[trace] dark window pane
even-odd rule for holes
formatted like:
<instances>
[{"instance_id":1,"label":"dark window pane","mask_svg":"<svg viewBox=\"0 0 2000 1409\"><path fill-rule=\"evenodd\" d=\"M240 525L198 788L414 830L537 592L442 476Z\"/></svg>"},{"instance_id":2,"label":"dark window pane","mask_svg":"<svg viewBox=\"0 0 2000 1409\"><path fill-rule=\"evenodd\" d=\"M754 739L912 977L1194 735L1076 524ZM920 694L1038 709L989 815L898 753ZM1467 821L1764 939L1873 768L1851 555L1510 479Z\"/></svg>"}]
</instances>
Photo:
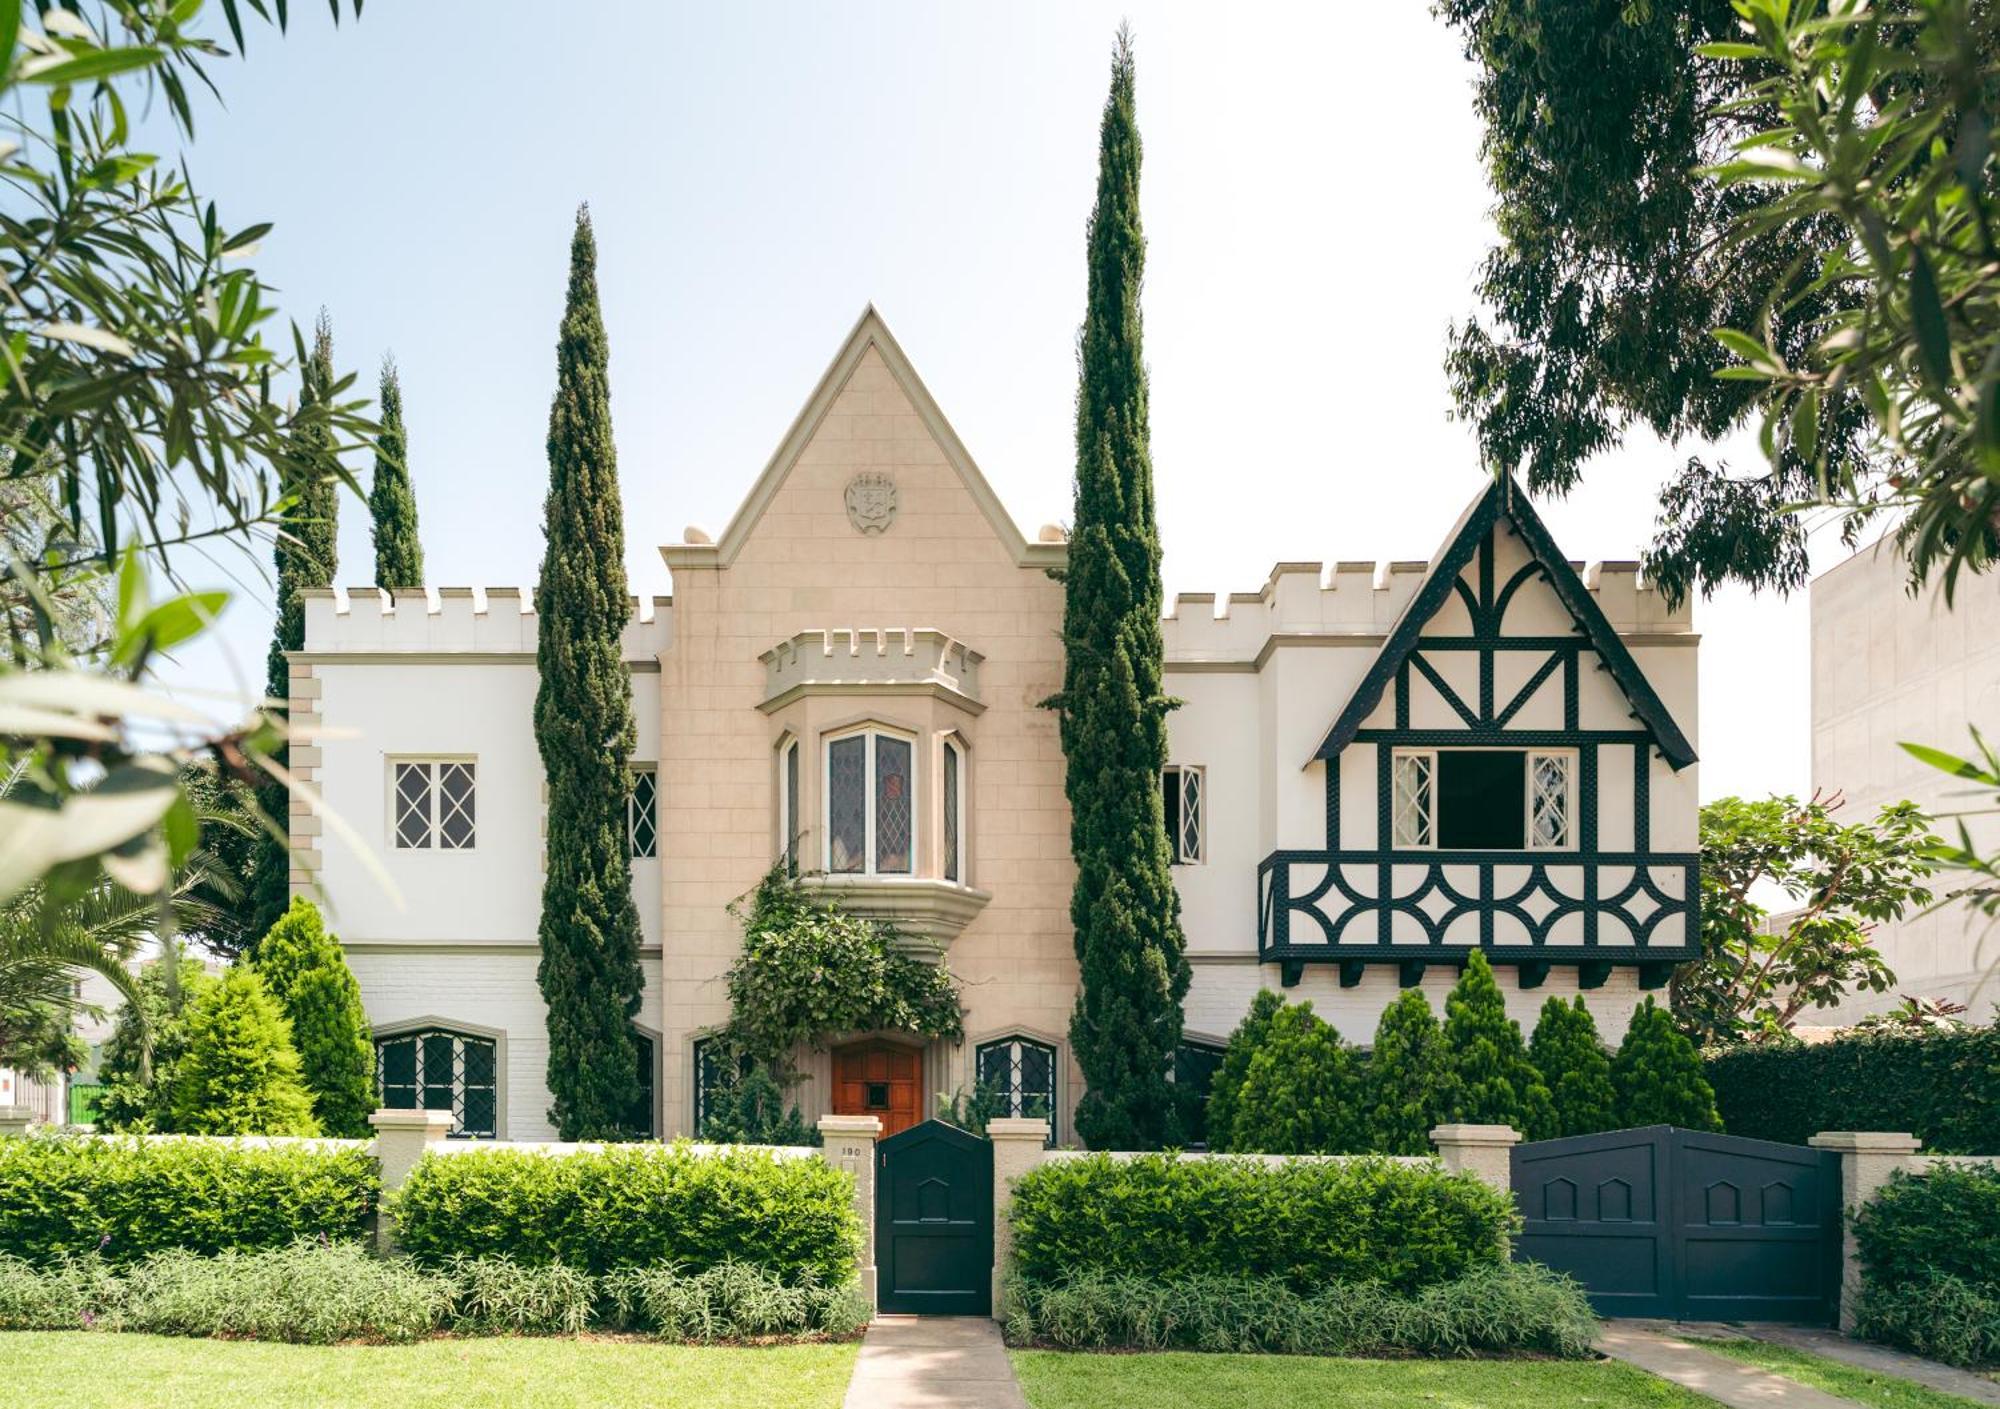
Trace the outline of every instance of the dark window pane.
<instances>
[{"instance_id":1,"label":"dark window pane","mask_svg":"<svg viewBox=\"0 0 2000 1409\"><path fill-rule=\"evenodd\" d=\"M381 1068L381 1079L385 1085L412 1086L416 1085L416 1042L414 1038L398 1038L381 1042L378 1046Z\"/></svg>"},{"instance_id":2,"label":"dark window pane","mask_svg":"<svg viewBox=\"0 0 2000 1409\"><path fill-rule=\"evenodd\" d=\"M647 1138L655 1135L653 1118L654 1096L654 1044L650 1037L634 1030L632 1037L634 1043L639 1093L628 1122L634 1134Z\"/></svg>"},{"instance_id":3,"label":"dark window pane","mask_svg":"<svg viewBox=\"0 0 2000 1409\"><path fill-rule=\"evenodd\" d=\"M861 735L833 741L828 750L828 798L829 870L838 873L855 873L865 870L867 785L866 778L866 739Z\"/></svg>"},{"instance_id":4,"label":"dark window pane","mask_svg":"<svg viewBox=\"0 0 2000 1409\"><path fill-rule=\"evenodd\" d=\"M944 819L944 878L955 882L960 879L959 851L960 847L959 804L959 757L957 749L948 745L944 751L943 769Z\"/></svg>"},{"instance_id":5,"label":"dark window pane","mask_svg":"<svg viewBox=\"0 0 2000 1409\"><path fill-rule=\"evenodd\" d=\"M454 1133L469 1137L496 1138L496 1109L495 1092L491 1089L467 1089L459 1129Z\"/></svg>"},{"instance_id":6,"label":"dark window pane","mask_svg":"<svg viewBox=\"0 0 2000 1409\"><path fill-rule=\"evenodd\" d=\"M445 849L466 849L473 845L475 836L474 791L474 771L472 765L460 763L440 764L438 775L439 844Z\"/></svg>"},{"instance_id":7,"label":"dark window pane","mask_svg":"<svg viewBox=\"0 0 2000 1409\"><path fill-rule=\"evenodd\" d=\"M784 813L788 834L782 839L786 854L788 871L796 875L798 839L803 827L799 812L800 789L799 768L799 747L795 742L785 750L785 804Z\"/></svg>"},{"instance_id":8,"label":"dark window pane","mask_svg":"<svg viewBox=\"0 0 2000 1409\"><path fill-rule=\"evenodd\" d=\"M1050 1121L1049 1144L1055 1141L1054 1079L1055 1075L1055 1049L1027 1038L1015 1038L980 1046L975 1053L975 1069L980 1087L1000 1096L999 1114Z\"/></svg>"},{"instance_id":9,"label":"dark window pane","mask_svg":"<svg viewBox=\"0 0 2000 1409\"><path fill-rule=\"evenodd\" d=\"M994 1044L979 1048L976 1057L976 1082L982 1086L988 1086L1004 1091L1011 1088L1009 1052L1006 1044Z\"/></svg>"},{"instance_id":10,"label":"dark window pane","mask_svg":"<svg viewBox=\"0 0 2000 1409\"><path fill-rule=\"evenodd\" d=\"M1171 858L1174 864L1180 864L1182 859L1178 844L1181 822L1180 797L1180 775L1178 769L1166 769L1161 774L1162 785L1163 813L1166 832L1170 842Z\"/></svg>"},{"instance_id":11,"label":"dark window pane","mask_svg":"<svg viewBox=\"0 0 2000 1409\"><path fill-rule=\"evenodd\" d=\"M495 1044L475 1038L465 1038L463 1042L463 1067L465 1083L469 1086L493 1086L495 1071Z\"/></svg>"},{"instance_id":12,"label":"dark window pane","mask_svg":"<svg viewBox=\"0 0 2000 1409\"><path fill-rule=\"evenodd\" d=\"M633 771L631 792L628 797L628 835L630 855L635 858L649 858L657 856L658 829L657 812L657 774L649 770Z\"/></svg>"},{"instance_id":13,"label":"dark window pane","mask_svg":"<svg viewBox=\"0 0 2000 1409\"><path fill-rule=\"evenodd\" d=\"M1441 751L1437 756L1436 804L1438 845L1443 850L1484 849L1520 849L1524 844L1525 808L1525 753L1512 751Z\"/></svg>"},{"instance_id":14,"label":"dark window pane","mask_svg":"<svg viewBox=\"0 0 2000 1409\"><path fill-rule=\"evenodd\" d=\"M455 1039L448 1034L424 1034L421 1039L421 1075L424 1108L434 1110L452 1110L455 1106L456 1073L454 1055Z\"/></svg>"},{"instance_id":15,"label":"dark window pane","mask_svg":"<svg viewBox=\"0 0 2000 1409\"><path fill-rule=\"evenodd\" d=\"M396 765L396 846L406 849L425 849L431 845L431 765L406 763Z\"/></svg>"},{"instance_id":16,"label":"dark window pane","mask_svg":"<svg viewBox=\"0 0 2000 1409\"><path fill-rule=\"evenodd\" d=\"M889 874L903 874L911 871L912 849L911 745L907 740L878 736L875 741L876 753L875 785L876 803L877 872Z\"/></svg>"}]
</instances>

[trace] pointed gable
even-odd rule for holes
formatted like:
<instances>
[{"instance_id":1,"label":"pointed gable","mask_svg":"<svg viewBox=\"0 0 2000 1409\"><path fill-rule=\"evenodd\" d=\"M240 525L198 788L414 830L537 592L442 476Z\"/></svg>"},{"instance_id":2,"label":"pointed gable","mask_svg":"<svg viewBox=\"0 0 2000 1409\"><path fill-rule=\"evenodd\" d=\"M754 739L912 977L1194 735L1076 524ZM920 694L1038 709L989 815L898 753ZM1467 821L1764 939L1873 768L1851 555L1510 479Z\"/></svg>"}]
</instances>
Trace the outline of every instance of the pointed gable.
<instances>
[{"instance_id":1,"label":"pointed gable","mask_svg":"<svg viewBox=\"0 0 2000 1409\"><path fill-rule=\"evenodd\" d=\"M1340 713L1314 757L1329 760L1351 743L1419 642L1424 626L1458 594L1477 626L1480 612L1468 598L1460 576L1500 522L1511 524L1577 630L1595 652L1669 765L1677 771L1696 761L1696 753L1597 602L1562 552L1513 476L1497 476L1465 510L1389 634L1378 657ZM1508 594L1503 592L1494 615L1504 611Z\"/></svg>"}]
</instances>

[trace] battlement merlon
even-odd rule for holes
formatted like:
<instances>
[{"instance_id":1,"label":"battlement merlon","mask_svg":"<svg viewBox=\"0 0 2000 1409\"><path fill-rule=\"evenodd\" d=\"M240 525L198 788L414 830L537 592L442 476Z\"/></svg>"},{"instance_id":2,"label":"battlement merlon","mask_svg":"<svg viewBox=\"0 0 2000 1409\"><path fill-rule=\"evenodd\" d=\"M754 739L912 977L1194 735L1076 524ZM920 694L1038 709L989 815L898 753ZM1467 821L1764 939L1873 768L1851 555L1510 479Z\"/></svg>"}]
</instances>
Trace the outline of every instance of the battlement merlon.
<instances>
[{"instance_id":1,"label":"battlement merlon","mask_svg":"<svg viewBox=\"0 0 2000 1409\"><path fill-rule=\"evenodd\" d=\"M1430 564L1420 561L1366 562L1343 561L1329 565L1318 562L1280 562L1257 593L1229 593L1219 614L1214 593L1180 593L1162 622L1167 663L1255 662L1274 638L1355 637L1358 644L1385 638L1422 583ZM1636 646L1656 637L1695 637L1689 603L1671 609L1634 561L1571 562L1614 629Z\"/></svg>"},{"instance_id":2,"label":"battlement merlon","mask_svg":"<svg viewBox=\"0 0 2000 1409\"><path fill-rule=\"evenodd\" d=\"M537 646L537 624L532 589L519 587L435 587L390 591L372 587L306 589L304 657L394 653L534 656ZM629 661L655 661L672 642L672 597L631 598L631 620L623 634L623 656Z\"/></svg>"}]
</instances>

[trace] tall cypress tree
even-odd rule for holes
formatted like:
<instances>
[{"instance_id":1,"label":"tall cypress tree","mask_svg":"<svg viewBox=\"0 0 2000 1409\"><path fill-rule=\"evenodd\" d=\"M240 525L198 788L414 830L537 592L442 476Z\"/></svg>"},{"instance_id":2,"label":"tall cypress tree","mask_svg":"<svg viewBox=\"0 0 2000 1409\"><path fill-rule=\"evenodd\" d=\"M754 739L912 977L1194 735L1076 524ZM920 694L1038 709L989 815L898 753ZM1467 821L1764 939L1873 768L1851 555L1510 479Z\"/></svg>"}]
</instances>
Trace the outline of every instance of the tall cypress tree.
<instances>
[{"instance_id":1,"label":"tall cypress tree","mask_svg":"<svg viewBox=\"0 0 2000 1409\"><path fill-rule=\"evenodd\" d=\"M1370 1148L1375 1153L1415 1156L1431 1153L1430 1131L1449 1119L1454 1099L1454 1069L1441 1027L1422 989L1408 988L1383 1010L1378 1023L1371 1056L1366 1068L1365 1100Z\"/></svg>"},{"instance_id":2,"label":"tall cypress tree","mask_svg":"<svg viewBox=\"0 0 2000 1409\"><path fill-rule=\"evenodd\" d=\"M608 350L596 286L594 238L586 206L577 213L566 302L558 340L558 381L547 438L550 481L545 507L546 549L536 593L539 680L534 725L548 783L546 859L538 979L548 1009L550 1117L566 1141L624 1135L639 1095L636 1052L630 1026L642 998L638 914L632 898L625 823L629 755L635 736L629 681L621 659L620 637L629 615L621 502L609 405Z\"/></svg>"},{"instance_id":3,"label":"tall cypress tree","mask_svg":"<svg viewBox=\"0 0 2000 1409\"><path fill-rule=\"evenodd\" d=\"M1190 984L1159 783L1166 756L1160 549L1155 519L1140 301L1144 255L1139 204L1141 145L1135 117L1133 52L1129 31L1120 27L1102 122L1098 187L1088 231L1088 306L1079 341L1074 529L1066 571L1065 676L1059 704L1077 876L1071 910L1081 983L1070 1027L1072 1047L1088 1086L1075 1116L1078 1133L1093 1148L1150 1149L1181 1137L1167 1069L1182 1033L1181 1000Z\"/></svg>"},{"instance_id":4,"label":"tall cypress tree","mask_svg":"<svg viewBox=\"0 0 2000 1409\"><path fill-rule=\"evenodd\" d=\"M303 649L305 625L304 590L331 586L337 571L338 482L326 468L333 434L322 420L303 416L293 438L293 464L287 470L293 503L280 522L274 549L277 609L272 643L267 658L267 696L278 703L288 700L290 672L286 652ZM290 901L290 856L288 844L261 831L251 855L244 889L245 929L253 944L286 914ZM316 323L313 347L302 367L301 410L329 402L335 385L330 320L323 309ZM258 789L258 803L265 816L282 831L289 827L289 794L284 784L273 781ZM289 746L278 749L277 762L289 767ZM287 712L281 703L272 707L282 714Z\"/></svg>"},{"instance_id":5,"label":"tall cypress tree","mask_svg":"<svg viewBox=\"0 0 2000 1409\"><path fill-rule=\"evenodd\" d=\"M407 444L398 371L392 358L385 358L381 375L379 399L380 431L369 498L375 559L375 584L382 589L421 588L425 577L423 554L419 535L417 505L407 463Z\"/></svg>"},{"instance_id":6,"label":"tall cypress tree","mask_svg":"<svg viewBox=\"0 0 2000 1409\"><path fill-rule=\"evenodd\" d=\"M1580 994L1569 1005L1553 995L1545 1003L1530 1042L1530 1056L1550 1092L1554 1110L1553 1136L1561 1137L1589 1134L1618 1128L1616 1095L1611 1078L1610 1060L1602 1046L1594 1020Z\"/></svg>"},{"instance_id":7,"label":"tall cypress tree","mask_svg":"<svg viewBox=\"0 0 2000 1409\"><path fill-rule=\"evenodd\" d=\"M1451 1119L1458 1122L1511 1125L1531 1141L1551 1137L1555 1118L1551 1095L1530 1059L1517 1023L1507 1015L1504 998L1485 955L1476 949L1468 957L1464 971L1447 998L1444 1037L1453 1067Z\"/></svg>"}]
</instances>

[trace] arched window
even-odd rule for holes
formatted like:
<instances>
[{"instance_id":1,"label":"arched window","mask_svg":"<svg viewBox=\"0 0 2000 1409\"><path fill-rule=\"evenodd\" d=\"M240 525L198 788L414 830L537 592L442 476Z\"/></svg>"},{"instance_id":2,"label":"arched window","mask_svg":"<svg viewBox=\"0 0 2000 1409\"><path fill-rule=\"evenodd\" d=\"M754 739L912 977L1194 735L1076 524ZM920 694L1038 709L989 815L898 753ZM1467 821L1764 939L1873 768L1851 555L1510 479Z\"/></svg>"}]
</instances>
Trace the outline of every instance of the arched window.
<instances>
[{"instance_id":1,"label":"arched window","mask_svg":"<svg viewBox=\"0 0 2000 1409\"><path fill-rule=\"evenodd\" d=\"M655 1104L655 1042L649 1034L634 1028L631 1033L635 1051L639 1093L627 1122L632 1132L637 1138L652 1139L657 1135L654 1118Z\"/></svg>"},{"instance_id":2,"label":"arched window","mask_svg":"<svg viewBox=\"0 0 2000 1409\"><path fill-rule=\"evenodd\" d=\"M997 1100L997 1115L1047 1120L1050 1126L1049 1143L1053 1145L1056 1138L1056 1051L1053 1046L1025 1036L1012 1036L980 1044L975 1050L975 1080L982 1093Z\"/></svg>"},{"instance_id":3,"label":"arched window","mask_svg":"<svg viewBox=\"0 0 2000 1409\"><path fill-rule=\"evenodd\" d=\"M824 795L825 869L833 874L907 875L912 872L917 839L915 797L915 746L909 737L871 729L831 738L825 745Z\"/></svg>"},{"instance_id":4,"label":"arched window","mask_svg":"<svg viewBox=\"0 0 2000 1409\"><path fill-rule=\"evenodd\" d=\"M943 753L943 818L942 857L943 879L960 884L965 878L964 852L965 782L964 750L956 740L946 739Z\"/></svg>"},{"instance_id":5,"label":"arched window","mask_svg":"<svg viewBox=\"0 0 2000 1409\"><path fill-rule=\"evenodd\" d=\"M386 1109L448 1110L454 1115L451 1137L497 1138L497 1076L496 1043L489 1038L441 1029L431 1029L376 1038L376 1077Z\"/></svg>"},{"instance_id":6,"label":"arched window","mask_svg":"<svg viewBox=\"0 0 2000 1409\"><path fill-rule=\"evenodd\" d=\"M780 748L779 765L779 840L787 875L797 875L799 838L803 823L800 813L800 751L798 739L792 738L784 741Z\"/></svg>"}]
</instances>

